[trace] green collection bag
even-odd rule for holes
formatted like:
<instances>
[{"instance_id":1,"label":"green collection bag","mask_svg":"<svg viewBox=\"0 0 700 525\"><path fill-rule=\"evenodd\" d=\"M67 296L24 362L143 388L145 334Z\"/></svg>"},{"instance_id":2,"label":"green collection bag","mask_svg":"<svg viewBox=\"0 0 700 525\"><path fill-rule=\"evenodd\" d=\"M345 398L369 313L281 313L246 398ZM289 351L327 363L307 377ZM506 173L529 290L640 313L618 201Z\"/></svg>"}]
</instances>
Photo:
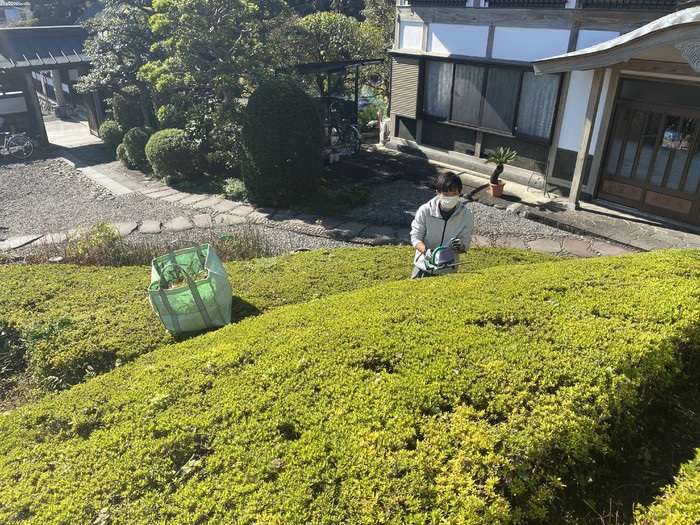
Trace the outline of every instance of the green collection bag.
<instances>
[{"instance_id":1,"label":"green collection bag","mask_svg":"<svg viewBox=\"0 0 700 525\"><path fill-rule=\"evenodd\" d=\"M172 252L152 260L151 283L148 289L149 301L167 331L175 335L182 333L224 326L231 322L232 290L227 274L215 250L208 243Z\"/></svg>"}]
</instances>

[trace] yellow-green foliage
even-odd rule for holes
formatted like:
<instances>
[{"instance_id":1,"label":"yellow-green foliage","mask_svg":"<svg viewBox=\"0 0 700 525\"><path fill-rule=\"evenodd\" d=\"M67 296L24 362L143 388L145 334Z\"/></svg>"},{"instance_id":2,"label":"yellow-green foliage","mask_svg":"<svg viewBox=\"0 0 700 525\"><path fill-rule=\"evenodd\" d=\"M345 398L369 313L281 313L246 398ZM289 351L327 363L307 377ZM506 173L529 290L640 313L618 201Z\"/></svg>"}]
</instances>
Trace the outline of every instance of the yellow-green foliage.
<instances>
[{"instance_id":1,"label":"yellow-green foliage","mask_svg":"<svg viewBox=\"0 0 700 525\"><path fill-rule=\"evenodd\" d=\"M664 494L657 503L646 509L641 509L638 513L636 522L640 525L696 525L700 517L700 449L698 448L696 457L682 466L675 485L667 487Z\"/></svg>"},{"instance_id":2,"label":"yellow-green foliage","mask_svg":"<svg viewBox=\"0 0 700 525\"><path fill-rule=\"evenodd\" d=\"M685 353L698 352L700 253L675 251L614 258L492 268L432 279L392 282L277 309L172 346L164 347L120 368L60 394L4 415L0 421L0 522L44 524L103 523L258 523L263 524L494 523L551 522L563 485L596 484L596 466L589 459L606 455L614 434L635 435L636 416L675 379Z\"/></svg>"},{"instance_id":3,"label":"yellow-green foliage","mask_svg":"<svg viewBox=\"0 0 700 525\"><path fill-rule=\"evenodd\" d=\"M0 265L0 319L12 324L25 335L31 370L50 387L59 388L76 383L173 341L165 332L148 303L146 290L150 276L149 268L104 268L63 265ZM410 273L411 248L397 246L307 252L281 257L226 265L235 296L233 318L237 320L271 308L374 285L380 282L407 278ZM482 268L500 264L520 264L554 259L546 256L513 250L482 249L469 252L473 263L470 268ZM92 251L103 246L105 239L113 239L110 232L94 228L68 247L72 250Z\"/></svg>"}]
</instances>

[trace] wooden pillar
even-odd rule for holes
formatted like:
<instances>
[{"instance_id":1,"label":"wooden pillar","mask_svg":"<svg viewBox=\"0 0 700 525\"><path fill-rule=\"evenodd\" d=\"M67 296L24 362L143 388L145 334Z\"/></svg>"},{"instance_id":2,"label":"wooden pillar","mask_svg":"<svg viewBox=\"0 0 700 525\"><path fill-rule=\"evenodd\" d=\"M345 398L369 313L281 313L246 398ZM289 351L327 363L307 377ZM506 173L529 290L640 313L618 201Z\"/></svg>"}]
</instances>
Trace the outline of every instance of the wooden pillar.
<instances>
[{"instance_id":1,"label":"wooden pillar","mask_svg":"<svg viewBox=\"0 0 700 525\"><path fill-rule=\"evenodd\" d=\"M40 107L31 72L28 71L23 74L24 78L24 85L23 89L28 112L31 121L35 129L39 143L44 146L48 146L49 142Z\"/></svg>"},{"instance_id":2,"label":"wooden pillar","mask_svg":"<svg viewBox=\"0 0 700 525\"><path fill-rule=\"evenodd\" d=\"M63 106L66 104L65 97L63 90L62 78L60 70L56 69L51 70L51 76L53 84L55 96L56 104L59 106Z\"/></svg>"},{"instance_id":3,"label":"wooden pillar","mask_svg":"<svg viewBox=\"0 0 700 525\"><path fill-rule=\"evenodd\" d=\"M587 158L591 143L595 120L601 95L601 90L605 71L602 67L595 70L589 96L576 162L569 196L567 204L567 209L579 209L579 201L583 177L585 162Z\"/></svg>"}]
</instances>

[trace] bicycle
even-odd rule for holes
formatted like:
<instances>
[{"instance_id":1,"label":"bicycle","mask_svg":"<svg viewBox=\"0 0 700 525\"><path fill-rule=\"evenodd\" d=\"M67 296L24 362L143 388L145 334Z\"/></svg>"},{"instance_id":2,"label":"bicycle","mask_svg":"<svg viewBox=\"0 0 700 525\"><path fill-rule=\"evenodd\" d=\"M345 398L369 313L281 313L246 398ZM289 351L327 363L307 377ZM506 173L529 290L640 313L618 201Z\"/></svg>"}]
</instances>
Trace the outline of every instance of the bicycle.
<instances>
[{"instance_id":1,"label":"bicycle","mask_svg":"<svg viewBox=\"0 0 700 525\"><path fill-rule=\"evenodd\" d=\"M0 154L7 158L7 154L19 159L26 159L32 155L34 148L32 141L27 137L25 132L14 134L10 132L0 132L5 137L2 145L0 148Z\"/></svg>"},{"instance_id":2,"label":"bicycle","mask_svg":"<svg viewBox=\"0 0 700 525\"><path fill-rule=\"evenodd\" d=\"M337 148L343 145L351 155L358 154L361 144L361 135L358 129L355 125L351 124L350 119L344 118L341 110L337 106L334 101L329 107L330 115L330 127L329 131L330 137L330 143L333 148Z\"/></svg>"}]
</instances>

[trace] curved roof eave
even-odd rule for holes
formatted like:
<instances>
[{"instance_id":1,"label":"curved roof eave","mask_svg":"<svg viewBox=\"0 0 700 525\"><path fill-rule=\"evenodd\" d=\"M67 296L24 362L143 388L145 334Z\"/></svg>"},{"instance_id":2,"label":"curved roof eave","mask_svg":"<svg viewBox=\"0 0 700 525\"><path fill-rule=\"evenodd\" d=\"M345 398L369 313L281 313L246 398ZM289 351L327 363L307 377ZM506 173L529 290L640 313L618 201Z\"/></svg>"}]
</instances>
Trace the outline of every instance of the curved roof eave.
<instances>
[{"instance_id":1,"label":"curved roof eave","mask_svg":"<svg viewBox=\"0 0 700 525\"><path fill-rule=\"evenodd\" d=\"M700 41L700 7L691 7L662 17L623 35L602 43L587 48L556 56L532 61L536 74L559 73L577 70L581 71L604 67L627 61L639 53L651 48L667 45L674 45L688 40Z\"/></svg>"}]
</instances>

